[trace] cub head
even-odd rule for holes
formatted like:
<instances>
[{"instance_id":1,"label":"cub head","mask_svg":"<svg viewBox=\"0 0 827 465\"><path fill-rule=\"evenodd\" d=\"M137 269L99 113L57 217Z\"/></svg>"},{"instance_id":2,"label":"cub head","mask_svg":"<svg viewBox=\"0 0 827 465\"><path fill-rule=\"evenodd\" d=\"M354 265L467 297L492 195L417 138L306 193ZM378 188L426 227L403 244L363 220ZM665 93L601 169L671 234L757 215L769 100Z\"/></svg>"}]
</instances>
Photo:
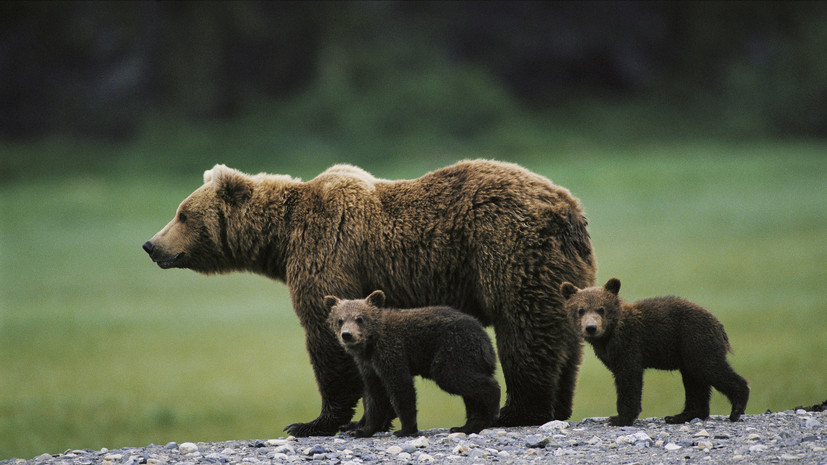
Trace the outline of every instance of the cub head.
<instances>
[{"instance_id":1,"label":"cub head","mask_svg":"<svg viewBox=\"0 0 827 465\"><path fill-rule=\"evenodd\" d=\"M236 256L244 246L239 234L240 213L250 201L254 190L254 178L223 165L217 165L204 173L204 184L184 200L179 206L173 219L166 226L143 245L143 249L149 254L150 258L162 268L186 268L205 273L229 271L241 268Z\"/></svg>"},{"instance_id":2,"label":"cub head","mask_svg":"<svg viewBox=\"0 0 827 465\"><path fill-rule=\"evenodd\" d=\"M341 345L348 351L361 351L367 348L377 336L375 328L381 315L381 309L385 303L385 295L380 289L371 293L365 300L345 300L332 296L325 296L324 301L325 307L330 311L328 319L329 324Z\"/></svg>"},{"instance_id":3,"label":"cub head","mask_svg":"<svg viewBox=\"0 0 827 465\"><path fill-rule=\"evenodd\" d=\"M560 290L565 301L564 308L574 324L578 334L587 339L598 339L607 335L613 329L620 307L620 301L618 294L620 287L620 280L612 277L604 286L579 289L569 282L562 283Z\"/></svg>"}]
</instances>

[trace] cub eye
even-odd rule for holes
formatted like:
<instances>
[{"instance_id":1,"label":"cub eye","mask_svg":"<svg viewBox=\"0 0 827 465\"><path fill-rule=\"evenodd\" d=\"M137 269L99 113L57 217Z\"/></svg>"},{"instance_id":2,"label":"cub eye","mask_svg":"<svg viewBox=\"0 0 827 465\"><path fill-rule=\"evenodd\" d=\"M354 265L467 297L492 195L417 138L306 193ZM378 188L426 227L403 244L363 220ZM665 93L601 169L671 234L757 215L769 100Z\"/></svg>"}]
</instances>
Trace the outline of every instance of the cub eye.
<instances>
[{"instance_id":1,"label":"cub eye","mask_svg":"<svg viewBox=\"0 0 827 465\"><path fill-rule=\"evenodd\" d=\"M338 319L337 323L340 328L343 324L343 319L339 318L341 319Z\"/></svg>"},{"instance_id":2,"label":"cub eye","mask_svg":"<svg viewBox=\"0 0 827 465\"><path fill-rule=\"evenodd\" d=\"M585 312L585 310L581 308L581 309L578 310L578 316L583 316Z\"/></svg>"},{"instance_id":3,"label":"cub eye","mask_svg":"<svg viewBox=\"0 0 827 465\"><path fill-rule=\"evenodd\" d=\"M187 219L187 215L184 213L182 212L178 214L178 221L182 223L185 223Z\"/></svg>"},{"instance_id":4,"label":"cub eye","mask_svg":"<svg viewBox=\"0 0 827 465\"><path fill-rule=\"evenodd\" d=\"M355 320L355 322L359 325L363 324L363 320L362 317L357 317Z\"/></svg>"},{"instance_id":5,"label":"cub eye","mask_svg":"<svg viewBox=\"0 0 827 465\"><path fill-rule=\"evenodd\" d=\"M597 309L596 312L598 315L603 316L605 312L605 309L602 307L601 307Z\"/></svg>"}]
</instances>

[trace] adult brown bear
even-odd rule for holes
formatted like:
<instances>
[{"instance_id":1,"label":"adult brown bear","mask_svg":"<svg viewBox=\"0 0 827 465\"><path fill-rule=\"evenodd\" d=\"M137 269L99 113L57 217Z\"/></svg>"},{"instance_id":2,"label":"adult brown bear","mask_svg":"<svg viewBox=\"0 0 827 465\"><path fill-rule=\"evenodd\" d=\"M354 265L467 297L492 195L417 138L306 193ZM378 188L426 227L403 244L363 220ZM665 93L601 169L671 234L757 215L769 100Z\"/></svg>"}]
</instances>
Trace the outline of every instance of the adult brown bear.
<instances>
[{"instance_id":1,"label":"adult brown bear","mask_svg":"<svg viewBox=\"0 0 827 465\"><path fill-rule=\"evenodd\" d=\"M294 436L333 435L350 421L363 388L353 359L343 350L327 325L327 313L322 296L333 295L348 299L363 298L376 288L386 290L389 306L401 308L447 305L474 316L485 325L493 325L508 394L497 423L502 426L533 425L570 417L574 387L582 351L579 338L564 311L559 286L565 280L583 288L594 284L596 265L582 208L569 191L515 164L478 160L461 162L412 180L381 180L354 166L335 165L308 182L282 175L248 175L219 164L204 173L204 184L179 205L175 218L142 247L161 268L187 268L204 273L252 271L287 283L295 310L306 333L306 343L322 399L321 416L308 423L295 423L284 429Z\"/></svg>"}]
</instances>

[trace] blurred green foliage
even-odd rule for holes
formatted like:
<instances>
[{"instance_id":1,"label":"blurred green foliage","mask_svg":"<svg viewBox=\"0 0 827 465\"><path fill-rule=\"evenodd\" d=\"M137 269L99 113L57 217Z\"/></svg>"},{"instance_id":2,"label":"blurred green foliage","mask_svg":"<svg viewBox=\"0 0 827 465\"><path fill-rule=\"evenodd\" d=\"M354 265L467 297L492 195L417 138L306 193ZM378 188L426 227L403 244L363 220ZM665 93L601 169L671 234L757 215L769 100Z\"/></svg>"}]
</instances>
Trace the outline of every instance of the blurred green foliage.
<instances>
[{"instance_id":1,"label":"blurred green foliage","mask_svg":"<svg viewBox=\"0 0 827 465\"><path fill-rule=\"evenodd\" d=\"M661 99L671 101L677 109L698 107L737 134L827 135L827 75L823 49L827 33L827 4L820 2L371 2L19 2L0 3L0 103L0 135L15 138L66 132L114 139L135 137L148 113L168 111L199 121L240 115L247 101L273 97L285 104L309 94L322 118L314 118L311 127L344 132L375 122L386 131L398 131L420 124L438 125L442 131L463 135L496 117L501 104L542 111L590 96L612 99ZM341 113L344 104L348 113L328 115L330 107ZM373 115L361 118L363 108L370 108Z\"/></svg>"}]
</instances>

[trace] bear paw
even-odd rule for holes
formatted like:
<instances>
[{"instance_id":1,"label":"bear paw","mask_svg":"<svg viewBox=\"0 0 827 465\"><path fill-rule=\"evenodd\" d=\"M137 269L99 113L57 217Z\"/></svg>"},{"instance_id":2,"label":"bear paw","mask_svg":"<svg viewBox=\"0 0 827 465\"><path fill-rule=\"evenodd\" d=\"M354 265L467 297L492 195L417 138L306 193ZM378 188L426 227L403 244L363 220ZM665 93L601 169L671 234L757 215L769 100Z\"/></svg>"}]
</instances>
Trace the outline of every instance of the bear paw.
<instances>
[{"instance_id":1,"label":"bear paw","mask_svg":"<svg viewBox=\"0 0 827 465\"><path fill-rule=\"evenodd\" d=\"M634 422L634 418L626 418L618 416L610 416L607 423L611 426L631 426Z\"/></svg>"}]
</instances>

